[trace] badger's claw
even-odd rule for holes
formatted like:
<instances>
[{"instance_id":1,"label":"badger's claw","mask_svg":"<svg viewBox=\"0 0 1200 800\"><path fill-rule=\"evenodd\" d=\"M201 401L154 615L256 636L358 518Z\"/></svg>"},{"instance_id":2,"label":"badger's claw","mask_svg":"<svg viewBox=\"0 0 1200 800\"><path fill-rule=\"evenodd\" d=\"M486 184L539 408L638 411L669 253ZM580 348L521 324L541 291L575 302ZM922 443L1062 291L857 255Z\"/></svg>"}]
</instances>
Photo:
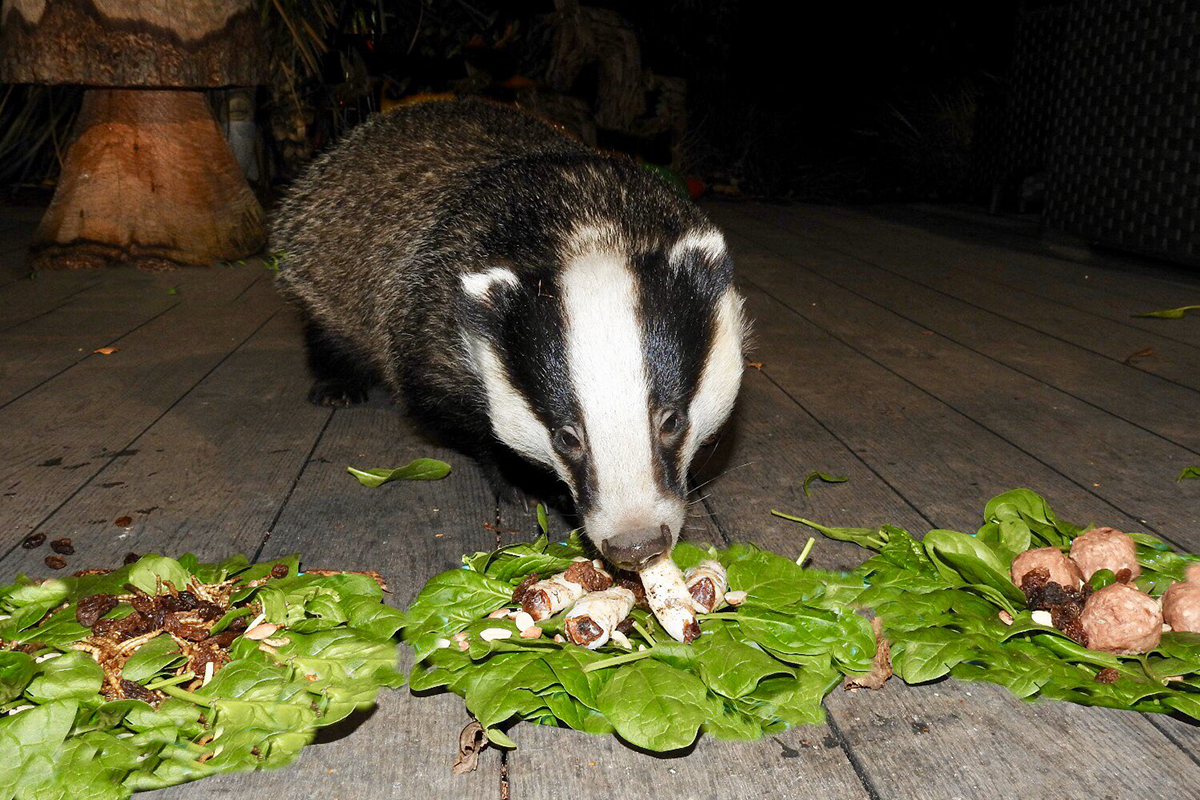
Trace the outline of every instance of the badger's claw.
<instances>
[{"instance_id":1,"label":"badger's claw","mask_svg":"<svg viewBox=\"0 0 1200 800\"><path fill-rule=\"evenodd\" d=\"M312 404L325 407L348 407L366 402L369 396L369 388L360 384L334 380L315 380L309 392L308 401Z\"/></svg>"}]
</instances>

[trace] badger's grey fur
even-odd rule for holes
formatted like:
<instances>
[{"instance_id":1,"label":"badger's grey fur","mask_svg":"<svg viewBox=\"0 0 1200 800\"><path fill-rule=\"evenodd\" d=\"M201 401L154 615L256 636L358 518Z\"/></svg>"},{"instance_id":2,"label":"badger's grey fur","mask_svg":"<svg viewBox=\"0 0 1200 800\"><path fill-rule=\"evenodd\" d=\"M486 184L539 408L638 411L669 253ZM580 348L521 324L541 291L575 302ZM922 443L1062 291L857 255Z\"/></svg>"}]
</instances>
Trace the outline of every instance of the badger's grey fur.
<instances>
[{"instance_id":1,"label":"badger's grey fur","mask_svg":"<svg viewBox=\"0 0 1200 800\"><path fill-rule=\"evenodd\" d=\"M740 382L744 320L723 238L699 210L629 159L603 156L516 110L479 100L421 103L363 123L311 166L280 205L271 244L282 257L280 290L303 310L314 384L310 399L323 403L355 402L377 381L387 385L419 420L489 467L511 452L551 469L569 486L589 536L617 565L635 568L672 545L684 521L687 468L701 441L715 433L731 410Z\"/></svg>"}]
</instances>

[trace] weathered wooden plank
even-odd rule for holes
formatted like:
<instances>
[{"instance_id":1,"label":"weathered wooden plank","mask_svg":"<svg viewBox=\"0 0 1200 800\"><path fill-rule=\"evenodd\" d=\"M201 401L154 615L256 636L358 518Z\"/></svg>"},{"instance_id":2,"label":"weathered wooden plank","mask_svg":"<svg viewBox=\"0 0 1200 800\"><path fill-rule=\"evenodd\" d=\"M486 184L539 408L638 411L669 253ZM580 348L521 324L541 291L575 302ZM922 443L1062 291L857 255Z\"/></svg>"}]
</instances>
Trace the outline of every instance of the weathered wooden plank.
<instances>
[{"instance_id":1,"label":"weathered wooden plank","mask_svg":"<svg viewBox=\"0 0 1200 800\"><path fill-rule=\"evenodd\" d=\"M816 324L881 365L1055 469L1106 502L1178 542L1200 541L1193 532L1200 517L1200 506L1186 502L1189 491L1173 481L1183 467L1196 460L1195 452L1160 438L1036 380L979 355L941 336L923 334L923 328L831 282L813 268L770 251L744 246L739 249L743 275L782 301L791 311Z\"/></svg>"},{"instance_id":2,"label":"weathered wooden plank","mask_svg":"<svg viewBox=\"0 0 1200 800\"><path fill-rule=\"evenodd\" d=\"M105 274L88 271L56 271L49 273L39 273L35 277L20 279L8 284L0 293L0 332L4 332L57 308L70 301L73 297L96 288L105 280Z\"/></svg>"},{"instance_id":3,"label":"weathered wooden plank","mask_svg":"<svg viewBox=\"0 0 1200 800\"><path fill-rule=\"evenodd\" d=\"M119 357L88 359L0 410L0 429L23 432L21 437L7 437L0 442L0 519L7 544L14 544L95 475L112 460L127 457L124 449L280 309L271 286L260 281L234 302L215 307L204 304L182 305L176 314L161 317L133 332L124 342Z\"/></svg>"},{"instance_id":4,"label":"weathered wooden plank","mask_svg":"<svg viewBox=\"0 0 1200 800\"><path fill-rule=\"evenodd\" d=\"M1200 775L1200 768L1143 716L1060 704L1025 705L996 687L948 682L909 688L894 680L882 692L835 693L825 701L837 739L845 743L874 798L956 798L960 797L1125 795L1182 791ZM973 530L984 502L996 491L1028 482L1044 491L1068 519L1087 514L1064 497L1091 505L1096 500L1005 443L955 416L914 388L796 318L787 319L762 304L762 295L750 292L749 305L756 318L762 371L782 388L772 396L748 381L741 416L766 417L795 398L808 414L784 413L791 423L777 432L776 450L828 447L827 459L845 458L831 432L899 492L877 508L856 501L854 481L822 493L846 508L836 517L813 511L813 516L836 524L865 525L894 520L893 514L906 511L909 529L919 533L934 526ZM749 514L743 504L760 493L760 478L744 471L732 471L711 485L714 502L724 502L741 512L718 517L730 538L751 540L775 550L792 553L797 543L796 533L767 526L764 508ZM841 556L830 557L827 541L814 548L814 565L840 567ZM1112 763L1126 764L1129 752L1150 753L1126 773L1113 774ZM1088 741L1087 748L1063 750L1062 741Z\"/></svg>"},{"instance_id":5,"label":"weathered wooden plank","mask_svg":"<svg viewBox=\"0 0 1200 800\"><path fill-rule=\"evenodd\" d=\"M495 501L471 461L428 443L380 396L367 405L336 411L301 475L281 516L264 546L263 558L299 551L305 564L314 567L380 570L393 591L387 602L405 607L433 574L459 565L462 553L492 547L494 535L480 525L495 519ZM461 699L449 693L418 697L403 689L385 693L373 714L344 727L351 733L307 749L295 765L280 771L218 777L156 795L175 799L222 798L253 792L256 796L301 797L325 800L376 800L383 797L500 798L500 752L490 748L482 753L478 771L458 777L450 774L459 732L468 719ZM421 456L445 458L454 466L451 476L441 482L390 484L374 490L360 486L346 471L346 465L393 466ZM302 394L284 407L289 410L304 402ZM404 667L408 666L408 649L402 646Z\"/></svg>"},{"instance_id":6,"label":"weathered wooden plank","mask_svg":"<svg viewBox=\"0 0 1200 800\"><path fill-rule=\"evenodd\" d=\"M209 273L198 270L169 273L147 273L128 270L129 274L98 287L96 292L81 292L62 306L8 330L0 340L0 408L37 386L81 361L92 357L97 348L108 346L122 347L125 336L163 313L171 313L182 304L209 303L228 303L254 282L268 280L265 272L247 269L213 280Z\"/></svg>"},{"instance_id":7,"label":"weathered wooden plank","mask_svg":"<svg viewBox=\"0 0 1200 800\"><path fill-rule=\"evenodd\" d=\"M1013 336L1010 351L1004 354L1013 360L1040 362L1039 355L1060 352L1063 360L1089 371L1094 362L1076 357L1063 343L1074 345L1112 360L1116 365L1153 374L1200 391L1200 349L1152 333L1045 299L1021 288L1011 288L989 277L990 263L943 251L938 240L920 230L904 226L890 227L886 234L863 235L863 224L859 219L807 208L765 209L757 217L784 226L792 234L847 255L852 255L931 290L957 298L986 313L945 315L960 326L970 320L994 337L1007 338L1013 324L1038 330L1058 341L1056 345L1028 336ZM1098 374L1086 385L1128 398L1133 396L1118 379L1124 371L1110 367L1104 374ZM998 315L1010 325L995 325L991 314Z\"/></svg>"},{"instance_id":8,"label":"weathered wooden plank","mask_svg":"<svg viewBox=\"0 0 1200 800\"><path fill-rule=\"evenodd\" d=\"M793 253L803 244L802 267L926 330L930 330L955 343L1163 437L1200 455L1200 427L1191 419L1200 400L1200 391L1143 373L1117 360L1102 357L967 303L947 293L930 290L900 271L927 272L929 262L937 259L922 248L912 252L901 246L867 260L858 256L854 242L871 241L871 237L846 235L827 226L817 231L784 209L781 215L765 209L762 216L775 224L764 225L761 219L743 216L736 229L774 253ZM1200 350L1182 366L1200 382ZM939 356L935 348L929 355ZM941 343L936 337L930 343Z\"/></svg>"},{"instance_id":9,"label":"weathered wooden plank","mask_svg":"<svg viewBox=\"0 0 1200 800\"><path fill-rule=\"evenodd\" d=\"M931 225L927 214L918 214L902 207L889 207L868 213L846 210L838 211L868 228L893 232L917 230L936 238L938 251L961 256L969 263L986 263L986 274L1012 288L1026 290L1064 305L1103 316L1115 322L1195 346L1200 346L1200 329L1163 320L1134 318L1131 313L1151 311L1195 303L1198 293L1191 275L1178 269L1167 269L1144 261L1113 256L1083 261L1046 255L1056 249L1054 244L1035 245L1036 252L1012 250L1012 239L996 234L988 234L978 226L965 223L948 229L944 218Z\"/></svg>"},{"instance_id":10,"label":"weathered wooden plank","mask_svg":"<svg viewBox=\"0 0 1200 800\"><path fill-rule=\"evenodd\" d=\"M117 564L126 552L159 552L176 556L191 550L204 559L218 560L236 552L254 552L274 519L330 412L301 402L309 385L302 355L298 350L299 327L291 317L279 314L150 426L127 443L127 456L111 457L90 472L87 482L37 528L51 538L71 536L76 553L67 559L72 569ZM48 573L41 561L50 551L44 546L36 550L12 549L0 563L0 579L6 582L18 572ZM120 517L132 518L124 529L113 524Z\"/></svg>"}]
</instances>

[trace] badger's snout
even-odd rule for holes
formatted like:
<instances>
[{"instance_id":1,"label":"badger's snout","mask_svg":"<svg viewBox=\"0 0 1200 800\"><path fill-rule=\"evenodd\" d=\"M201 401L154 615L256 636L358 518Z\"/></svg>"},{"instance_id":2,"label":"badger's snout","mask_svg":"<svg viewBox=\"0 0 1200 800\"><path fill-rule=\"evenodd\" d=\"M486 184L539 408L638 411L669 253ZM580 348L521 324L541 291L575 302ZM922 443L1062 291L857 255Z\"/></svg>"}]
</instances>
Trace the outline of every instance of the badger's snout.
<instances>
[{"instance_id":1,"label":"badger's snout","mask_svg":"<svg viewBox=\"0 0 1200 800\"><path fill-rule=\"evenodd\" d=\"M670 527L665 523L659 526L622 532L601 541L600 548L602 555L615 566L621 569L639 571L654 559L670 550L673 545L673 538Z\"/></svg>"}]
</instances>

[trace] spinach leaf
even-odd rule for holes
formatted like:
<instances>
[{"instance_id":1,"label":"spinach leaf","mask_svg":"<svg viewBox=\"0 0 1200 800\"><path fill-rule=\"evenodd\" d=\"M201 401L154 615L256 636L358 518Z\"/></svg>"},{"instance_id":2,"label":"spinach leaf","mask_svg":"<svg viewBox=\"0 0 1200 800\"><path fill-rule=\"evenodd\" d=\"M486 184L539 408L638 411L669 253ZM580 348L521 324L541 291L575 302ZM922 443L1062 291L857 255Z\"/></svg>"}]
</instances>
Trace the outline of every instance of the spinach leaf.
<instances>
[{"instance_id":1,"label":"spinach leaf","mask_svg":"<svg viewBox=\"0 0 1200 800\"><path fill-rule=\"evenodd\" d=\"M50 702L22 711L0 717L0 800L9 800L31 788L45 785L53 776L56 765L56 754L69 733L76 716L78 701L72 699Z\"/></svg>"},{"instance_id":2,"label":"spinach leaf","mask_svg":"<svg viewBox=\"0 0 1200 800\"><path fill-rule=\"evenodd\" d=\"M703 636L696 644L696 665L699 676L709 689L726 698L737 698L752 692L764 678L774 675L792 675L792 671L784 665L761 650L738 641L730 632L729 626L721 626L711 633Z\"/></svg>"},{"instance_id":3,"label":"spinach leaf","mask_svg":"<svg viewBox=\"0 0 1200 800\"><path fill-rule=\"evenodd\" d=\"M818 470L814 470L807 475L803 481L802 486L803 493L807 497L811 497L809 486L814 480L820 480L827 483L839 483L848 481L849 477L835 476Z\"/></svg>"},{"instance_id":4,"label":"spinach leaf","mask_svg":"<svg viewBox=\"0 0 1200 800\"><path fill-rule=\"evenodd\" d=\"M1164 310L1131 314L1132 317L1149 318L1174 319L1182 319L1188 311L1200 310L1200 305L1189 305L1187 306Z\"/></svg>"},{"instance_id":5,"label":"spinach leaf","mask_svg":"<svg viewBox=\"0 0 1200 800\"><path fill-rule=\"evenodd\" d=\"M347 471L363 485L369 488L376 488L388 482L399 480L439 480L444 478L451 472L451 465L436 459L420 458L398 468L380 468L360 469L348 466Z\"/></svg>"},{"instance_id":6,"label":"spinach leaf","mask_svg":"<svg viewBox=\"0 0 1200 800\"><path fill-rule=\"evenodd\" d=\"M140 683L146 683L168 667L184 659L177 643L168 635L162 634L142 645L125 663L122 674L125 679Z\"/></svg>"},{"instance_id":7,"label":"spinach leaf","mask_svg":"<svg viewBox=\"0 0 1200 800\"><path fill-rule=\"evenodd\" d=\"M1187 479L1200 479L1200 466L1189 466L1184 468L1178 477L1177 482Z\"/></svg>"},{"instance_id":8,"label":"spinach leaf","mask_svg":"<svg viewBox=\"0 0 1200 800\"><path fill-rule=\"evenodd\" d=\"M644 659L618 669L597 696L598 709L612 724L618 734L633 745L661 752L681 749L690 745L695 739L701 726L713 713L715 709L703 683L691 673L673 668L653 659Z\"/></svg>"},{"instance_id":9,"label":"spinach leaf","mask_svg":"<svg viewBox=\"0 0 1200 800\"><path fill-rule=\"evenodd\" d=\"M829 538L844 541L848 541L873 550L879 550L887 541L887 534L882 528L866 528L832 527L822 525L800 517L793 516L772 509L771 514L782 518L801 523L818 531Z\"/></svg>"}]
</instances>

